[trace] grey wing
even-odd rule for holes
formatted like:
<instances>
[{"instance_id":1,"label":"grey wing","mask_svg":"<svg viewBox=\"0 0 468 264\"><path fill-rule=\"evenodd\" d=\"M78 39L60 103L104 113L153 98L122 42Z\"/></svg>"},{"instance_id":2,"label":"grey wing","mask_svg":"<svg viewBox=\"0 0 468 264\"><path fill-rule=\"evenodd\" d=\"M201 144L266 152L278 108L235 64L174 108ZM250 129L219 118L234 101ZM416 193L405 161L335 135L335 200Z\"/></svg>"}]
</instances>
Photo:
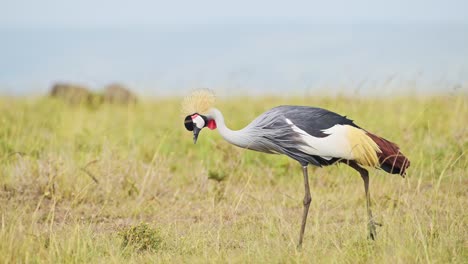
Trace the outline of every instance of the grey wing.
<instances>
[{"instance_id":1,"label":"grey wing","mask_svg":"<svg viewBox=\"0 0 468 264\"><path fill-rule=\"evenodd\" d=\"M265 149L269 149L269 152L275 152L284 154L298 161L304 165L309 163L317 166L333 164L338 159L323 159L322 157L308 154L301 150L300 145L305 143L299 134L292 129L288 120L307 133L315 137L325 137L329 135L322 132L329 128L337 124L356 126L353 121L333 112L324 109L304 106L279 106L269 110L257 118L248 126L255 130L260 129L257 133L262 139L260 142Z\"/></svg>"},{"instance_id":2,"label":"grey wing","mask_svg":"<svg viewBox=\"0 0 468 264\"><path fill-rule=\"evenodd\" d=\"M280 106L270 110L274 111L288 119L295 125L309 134L315 137L325 137L329 135L324 133L323 134L323 130L330 128L336 125L348 125L359 128L354 122L346 117L330 111L325 109L312 107L300 106Z\"/></svg>"}]
</instances>

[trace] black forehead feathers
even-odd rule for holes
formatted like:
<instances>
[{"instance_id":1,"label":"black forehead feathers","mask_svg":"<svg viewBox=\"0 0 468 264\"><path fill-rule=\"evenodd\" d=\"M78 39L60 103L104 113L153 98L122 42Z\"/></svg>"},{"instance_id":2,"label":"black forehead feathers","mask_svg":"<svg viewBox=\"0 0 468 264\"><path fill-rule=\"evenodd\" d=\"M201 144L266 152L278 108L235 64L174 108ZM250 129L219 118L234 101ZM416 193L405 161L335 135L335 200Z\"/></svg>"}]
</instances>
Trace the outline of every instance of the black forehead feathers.
<instances>
[{"instance_id":1,"label":"black forehead feathers","mask_svg":"<svg viewBox=\"0 0 468 264\"><path fill-rule=\"evenodd\" d=\"M193 131L193 126L192 115L188 115L185 119L184 122L185 128L189 131Z\"/></svg>"}]
</instances>

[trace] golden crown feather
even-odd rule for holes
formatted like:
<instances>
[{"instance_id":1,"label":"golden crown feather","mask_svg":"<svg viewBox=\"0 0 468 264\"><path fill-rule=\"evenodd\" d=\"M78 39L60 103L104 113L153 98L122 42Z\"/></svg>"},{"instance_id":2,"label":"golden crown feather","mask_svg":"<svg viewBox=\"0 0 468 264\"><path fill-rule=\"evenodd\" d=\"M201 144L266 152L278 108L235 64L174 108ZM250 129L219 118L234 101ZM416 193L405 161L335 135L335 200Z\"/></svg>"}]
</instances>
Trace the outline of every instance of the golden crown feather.
<instances>
[{"instance_id":1,"label":"golden crown feather","mask_svg":"<svg viewBox=\"0 0 468 264\"><path fill-rule=\"evenodd\" d=\"M193 90L190 94L184 98L181 105L183 115L190 115L196 113L202 114L208 112L208 110L214 106L216 100L216 96L212 90L204 88L200 88L202 89L197 89Z\"/></svg>"}]
</instances>

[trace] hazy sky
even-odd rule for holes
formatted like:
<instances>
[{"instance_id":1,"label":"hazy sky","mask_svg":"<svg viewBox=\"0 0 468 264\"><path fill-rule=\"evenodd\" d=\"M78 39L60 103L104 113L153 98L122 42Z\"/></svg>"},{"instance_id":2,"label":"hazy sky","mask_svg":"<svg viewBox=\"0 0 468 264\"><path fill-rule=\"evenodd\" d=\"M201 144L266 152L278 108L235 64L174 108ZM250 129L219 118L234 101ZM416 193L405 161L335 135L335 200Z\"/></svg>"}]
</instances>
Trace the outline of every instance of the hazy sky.
<instances>
[{"instance_id":1,"label":"hazy sky","mask_svg":"<svg viewBox=\"0 0 468 264\"><path fill-rule=\"evenodd\" d=\"M163 1L141 0L132 1L112 0L81 0L77 1L61 0L16 0L12 1L0 0L0 27L92 27L146 25L189 23L213 23L255 21L297 20L301 21L338 23L343 22L383 21L388 22L426 22L443 23L447 22L468 23L468 1L464 0L399 0L385 1L379 0L339 1L308 1L240 0L232 1L210 0L182 1Z\"/></svg>"},{"instance_id":2,"label":"hazy sky","mask_svg":"<svg viewBox=\"0 0 468 264\"><path fill-rule=\"evenodd\" d=\"M468 82L468 0L419 0L299 1L249 0L223 1L219 0L167 1L138 0L132 1L109 0L0 0L0 93L44 93L57 81L79 83L98 89L111 82L123 82L138 91L157 93L180 91L196 87L221 87L227 90L236 90L273 92L296 89L297 91L343 89L373 89L378 94L382 83L404 90L415 81L424 89L451 89Z\"/></svg>"}]
</instances>

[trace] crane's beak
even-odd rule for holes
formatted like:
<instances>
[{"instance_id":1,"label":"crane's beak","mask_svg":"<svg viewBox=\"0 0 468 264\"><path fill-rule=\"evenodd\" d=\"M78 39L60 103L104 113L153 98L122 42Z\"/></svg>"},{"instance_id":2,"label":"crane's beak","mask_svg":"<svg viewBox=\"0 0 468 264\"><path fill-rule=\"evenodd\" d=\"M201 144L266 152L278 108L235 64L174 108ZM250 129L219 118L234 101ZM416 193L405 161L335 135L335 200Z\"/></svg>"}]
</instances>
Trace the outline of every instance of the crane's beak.
<instances>
[{"instance_id":1,"label":"crane's beak","mask_svg":"<svg viewBox=\"0 0 468 264\"><path fill-rule=\"evenodd\" d=\"M196 144L199 133L201 130L202 129L200 129L194 125L193 129L193 133L194 137L193 136L194 144Z\"/></svg>"}]
</instances>

